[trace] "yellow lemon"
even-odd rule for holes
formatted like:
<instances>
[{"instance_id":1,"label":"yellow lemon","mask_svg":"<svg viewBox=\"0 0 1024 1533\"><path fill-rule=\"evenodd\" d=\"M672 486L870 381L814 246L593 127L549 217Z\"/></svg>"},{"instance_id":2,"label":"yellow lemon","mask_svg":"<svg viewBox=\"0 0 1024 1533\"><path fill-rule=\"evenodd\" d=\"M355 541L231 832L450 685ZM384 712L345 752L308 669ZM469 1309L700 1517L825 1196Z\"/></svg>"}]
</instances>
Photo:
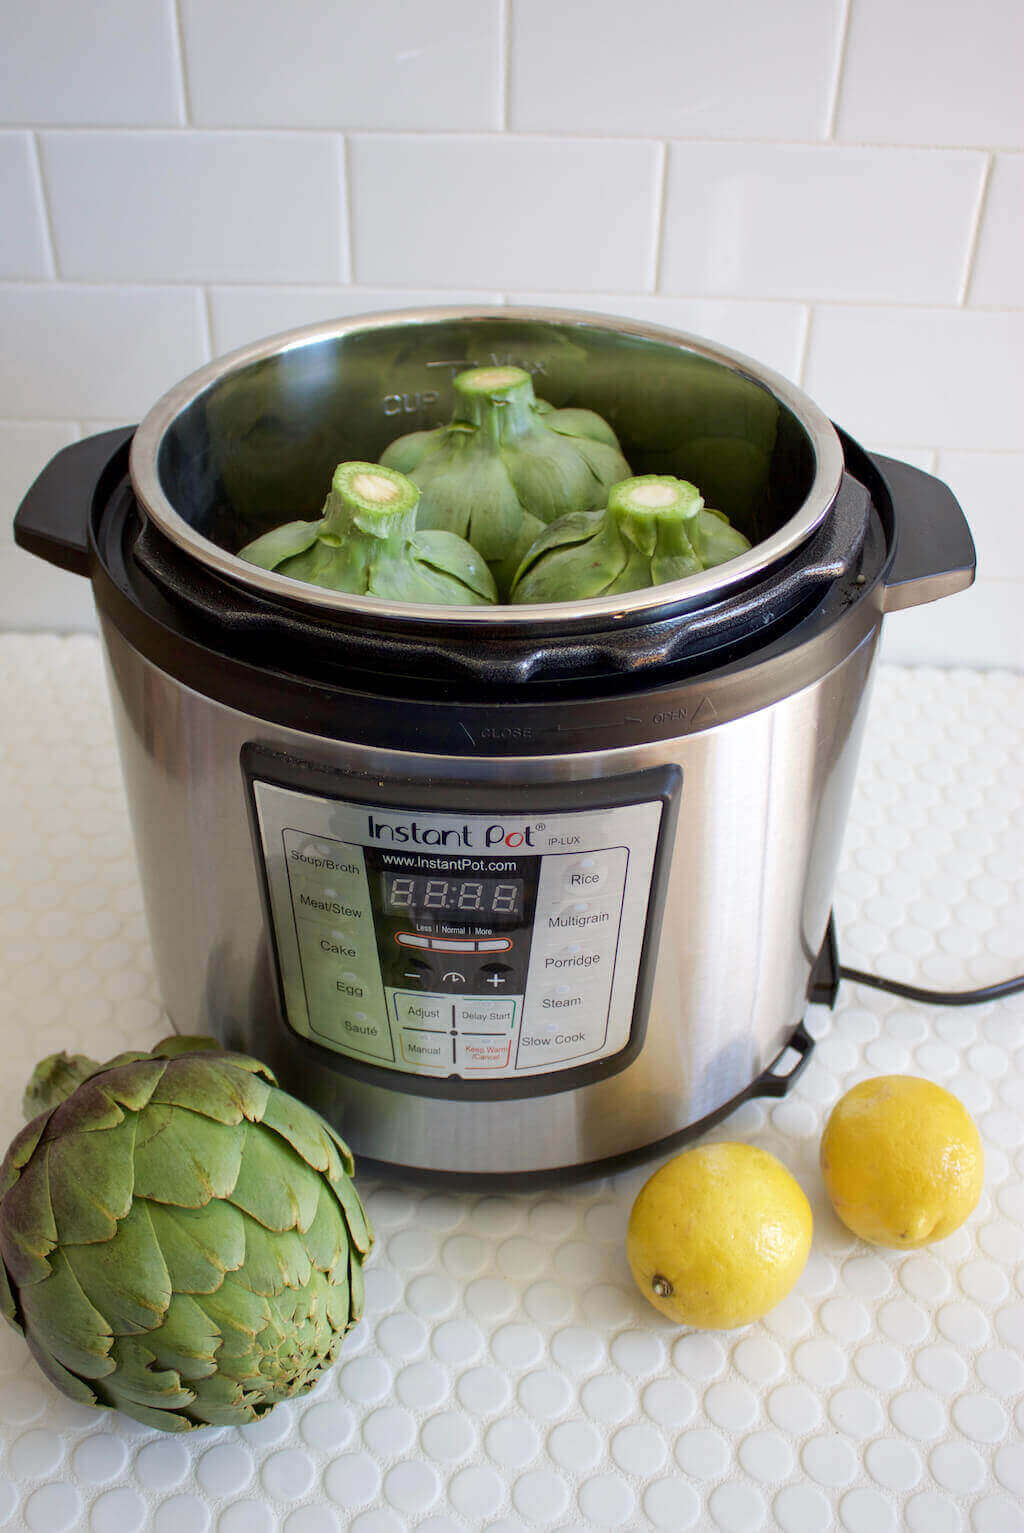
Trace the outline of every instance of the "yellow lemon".
<instances>
[{"instance_id":1,"label":"yellow lemon","mask_svg":"<svg viewBox=\"0 0 1024 1533\"><path fill-rule=\"evenodd\" d=\"M769 1312L790 1290L804 1268L811 1242L812 1214L806 1196L779 1160L761 1149L743 1143L720 1143L687 1150L657 1171L642 1188L631 1210L626 1243L627 1258L638 1286L655 1307L674 1320L697 1328L726 1329L744 1325Z\"/></svg>"},{"instance_id":2,"label":"yellow lemon","mask_svg":"<svg viewBox=\"0 0 1024 1533\"><path fill-rule=\"evenodd\" d=\"M821 1140L820 1163L825 1185L837 1216L861 1239L887 1247L909 1249L945 1238L962 1224L980 1200L985 1159L979 1133L969 1113L956 1097L928 1080L894 1074L870 1079L851 1088L833 1108Z\"/></svg>"}]
</instances>

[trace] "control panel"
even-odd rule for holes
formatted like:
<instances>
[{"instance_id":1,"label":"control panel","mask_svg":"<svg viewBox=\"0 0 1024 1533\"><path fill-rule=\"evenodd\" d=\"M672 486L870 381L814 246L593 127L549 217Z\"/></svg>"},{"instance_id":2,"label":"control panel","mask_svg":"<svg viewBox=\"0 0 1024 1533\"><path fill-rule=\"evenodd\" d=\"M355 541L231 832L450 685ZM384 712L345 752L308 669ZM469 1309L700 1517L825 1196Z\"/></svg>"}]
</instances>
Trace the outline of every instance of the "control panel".
<instances>
[{"instance_id":1,"label":"control panel","mask_svg":"<svg viewBox=\"0 0 1024 1533\"><path fill-rule=\"evenodd\" d=\"M293 1031L348 1059L425 1082L522 1081L605 1061L622 1052L635 1032L639 981L652 914L652 890L666 806L665 795L580 809L489 808L398 805L309 792L255 774L250 776L253 810L285 1015Z\"/></svg>"}]
</instances>

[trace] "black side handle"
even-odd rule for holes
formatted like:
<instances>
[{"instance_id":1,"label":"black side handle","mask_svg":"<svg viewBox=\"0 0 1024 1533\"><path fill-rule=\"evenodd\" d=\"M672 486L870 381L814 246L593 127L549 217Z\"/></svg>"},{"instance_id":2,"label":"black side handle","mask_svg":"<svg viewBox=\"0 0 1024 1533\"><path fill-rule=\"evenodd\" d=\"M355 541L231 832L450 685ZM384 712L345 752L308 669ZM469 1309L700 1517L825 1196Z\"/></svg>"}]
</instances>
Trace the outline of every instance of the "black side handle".
<instances>
[{"instance_id":1,"label":"black side handle","mask_svg":"<svg viewBox=\"0 0 1024 1533\"><path fill-rule=\"evenodd\" d=\"M815 1042L800 1023L796 1028L783 1049L776 1058L748 1088L747 1098L770 1097L784 1097L809 1064ZM795 1062L782 1073L777 1068L791 1050L797 1055Z\"/></svg>"},{"instance_id":2,"label":"black side handle","mask_svg":"<svg viewBox=\"0 0 1024 1533\"><path fill-rule=\"evenodd\" d=\"M136 427L108 430L67 446L49 461L25 495L14 519L14 541L18 546L56 566L86 577L91 573L88 534L90 513L97 494L103 491L113 477L120 477L126 470L129 445Z\"/></svg>"},{"instance_id":3,"label":"black side handle","mask_svg":"<svg viewBox=\"0 0 1024 1533\"><path fill-rule=\"evenodd\" d=\"M889 488L896 517L896 543L893 559L885 578L882 599L883 611L891 612L927 603L968 588L975 578L976 556L974 543L964 514L948 486L940 480L911 465L872 453L871 457Z\"/></svg>"}]
</instances>

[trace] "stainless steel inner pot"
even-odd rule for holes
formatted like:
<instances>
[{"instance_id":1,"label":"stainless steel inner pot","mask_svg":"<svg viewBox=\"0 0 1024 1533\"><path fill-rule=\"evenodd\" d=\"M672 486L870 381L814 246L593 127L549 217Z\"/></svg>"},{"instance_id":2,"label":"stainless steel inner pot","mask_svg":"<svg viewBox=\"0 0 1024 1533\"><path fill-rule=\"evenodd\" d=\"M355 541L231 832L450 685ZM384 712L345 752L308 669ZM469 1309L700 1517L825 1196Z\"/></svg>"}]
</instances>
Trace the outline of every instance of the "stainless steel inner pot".
<instances>
[{"instance_id":1,"label":"stainless steel inner pot","mask_svg":"<svg viewBox=\"0 0 1024 1533\"><path fill-rule=\"evenodd\" d=\"M312 326L241 349L194 374L160 400L140 425L131 450L131 472L136 494L155 526L190 556L235 584L330 614L364 613L378 622L477 629L497 621L507 632L576 631L610 621L627 623L670 616L747 585L807 542L834 502L844 465L836 430L817 406L784 378L727 349L653 326L567 311L506 308L392 313ZM615 427L635 473L668 472L697 483L708 504L724 511L755 547L726 566L649 590L565 604L505 607L497 614L479 609L411 605L329 591L250 566L234 556L238 548L279 522L318 517L336 463L345 459L374 460L396 436L442 423L450 417L453 376L466 367L491 363L524 365L533 375L537 395L558 407L583 404L604 416Z\"/></svg>"}]
</instances>

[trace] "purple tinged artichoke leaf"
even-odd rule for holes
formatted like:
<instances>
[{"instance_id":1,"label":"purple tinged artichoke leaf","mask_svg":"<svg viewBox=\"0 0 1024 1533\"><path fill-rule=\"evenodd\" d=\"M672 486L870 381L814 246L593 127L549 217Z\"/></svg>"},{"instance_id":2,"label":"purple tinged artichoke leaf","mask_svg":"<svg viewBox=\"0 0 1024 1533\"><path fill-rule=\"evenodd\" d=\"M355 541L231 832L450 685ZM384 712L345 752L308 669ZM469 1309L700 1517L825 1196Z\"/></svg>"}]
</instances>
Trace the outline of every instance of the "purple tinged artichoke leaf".
<instances>
[{"instance_id":1,"label":"purple tinged artichoke leaf","mask_svg":"<svg viewBox=\"0 0 1024 1533\"><path fill-rule=\"evenodd\" d=\"M118 1223L116 1240L63 1247L63 1253L81 1288L117 1335L130 1335L148 1332L160 1323L170 1303L172 1293L170 1276L150 1218L148 1205L141 1199L134 1203L128 1215Z\"/></svg>"},{"instance_id":2,"label":"purple tinged artichoke leaf","mask_svg":"<svg viewBox=\"0 0 1024 1533\"><path fill-rule=\"evenodd\" d=\"M260 1125L248 1125L245 1131L245 1149L238 1175L230 1194L231 1201L267 1228L273 1230L308 1229L316 1215L321 1175L273 1131Z\"/></svg>"},{"instance_id":3,"label":"purple tinged artichoke leaf","mask_svg":"<svg viewBox=\"0 0 1024 1533\"><path fill-rule=\"evenodd\" d=\"M201 1208L183 1208L155 1202L148 1204L151 1223L170 1277L173 1293L204 1294L216 1291L221 1285L227 1272L236 1270L244 1263L246 1250L244 1215L229 1202L217 1198Z\"/></svg>"},{"instance_id":4,"label":"purple tinged artichoke leaf","mask_svg":"<svg viewBox=\"0 0 1024 1533\"><path fill-rule=\"evenodd\" d=\"M224 1124L238 1124L244 1119L260 1121L272 1089L267 1082L225 1060L202 1055L188 1055L170 1059L151 1100L183 1107Z\"/></svg>"},{"instance_id":5,"label":"purple tinged artichoke leaf","mask_svg":"<svg viewBox=\"0 0 1024 1533\"><path fill-rule=\"evenodd\" d=\"M77 1131L72 1114L69 1125L50 1138L55 1122L76 1105L73 1097L51 1116L47 1137L49 1194L58 1240L61 1246L111 1240L118 1223L131 1209L134 1177L133 1160L139 1116L131 1115L101 1132L91 1130Z\"/></svg>"},{"instance_id":6,"label":"purple tinged artichoke leaf","mask_svg":"<svg viewBox=\"0 0 1024 1533\"><path fill-rule=\"evenodd\" d=\"M287 1291L304 1289L312 1274L312 1264L303 1239L295 1230L269 1231L254 1219L244 1216L247 1251L242 1279L251 1290L266 1297L275 1297Z\"/></svg>"},{"instance_id":7,"label":"purple tinged artichoke leaf","mask_svg":"<svg viewBox=\"0 0 1024 1533\"><path fill-rule=\"evenodd\" d=\"M12 1141L0 1166L0 1198L2 1198L17 1181L23 1168L27 1164L41 1139L47 1120L44 1115L40 1115L22 1128Z\"/></svg>"},{"instance_id":8,"label":"purple tinged artichoke leaf","mask_svg":"<svg viewBox=\"0 0 1024 1533\"><path fill-rule=\"evenodd\" d=\"M114 1338L111 1326L83 1291L62 1250L58 1249L53 1254L51 1275L43 1282L26 1285L19 1294L26 1336L31 1338L39 1349L45 1350L76 1375L98 1380L113 1372L116 1364L109 1354Z\"/></svg>"},{"instance_id":9,"label":"purple tinged artichoke leaf","mask_svg":"<svg viewBox=\"0 0 1024 1533\"><path fill-rule=\"evenodd\" d=\"M0 1254L16 1285L43 1281L50 1275L51 1267L47 1258L56 1245L58 1238L49 1193L49 1144L39 1147L3 1200L0 1221Z\"/></svg>"},{"instance_id":10,"label":"purple tinged artichoke leaf","mask_svg":"<svg viewBox=\"0 0 1024 1533\"><path fill-rule=\"evenodd\" d=\"M0 1312L11 1327L20 1334L24 1334L24 1329L20 1318L20 1314L11 1285L7 1270L2 1260L0 1260Z\"/></svg>"},{"instance_id":11,"label":"purple tinged artichoke leaf","mask_svg":"<svg viewBox=\"0 0 1024 1533\"><path fill-rule=\"evenodd\" d=\"M165 1103L152 1103L139 1115L135 1154L135 1196L179 1207L193 1208L204 1207L213 1199L229 1198L239 1177L248 1124L223 1124L184 1108Z\"/></svg>"},{"instance_id":12,"label":"purple tinged artichoke leaf","mask_svg":"<svg viewBox=\"0 0 1024 1533\"><path fill-rule=\"evenodd\" d=\"M67 1369L29 1334L26 1339L29 1350L41 1371L57 1389L78 1403L95 1407L105 1408L105 1402L99 1399L95 1391L78 1376Z\"/></svg>"}]
</instances>

